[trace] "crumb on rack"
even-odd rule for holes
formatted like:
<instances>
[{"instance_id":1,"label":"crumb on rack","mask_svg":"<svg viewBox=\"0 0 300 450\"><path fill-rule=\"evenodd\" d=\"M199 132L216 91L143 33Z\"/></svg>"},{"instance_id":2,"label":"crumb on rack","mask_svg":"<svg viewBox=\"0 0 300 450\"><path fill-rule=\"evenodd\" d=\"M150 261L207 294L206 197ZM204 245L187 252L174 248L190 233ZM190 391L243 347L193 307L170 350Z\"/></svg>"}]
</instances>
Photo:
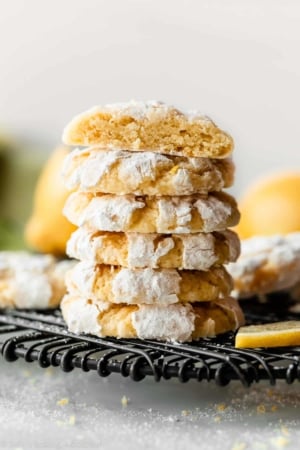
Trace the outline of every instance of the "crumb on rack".
<instances>
[{"instance_id":1,"label":"crumb on rack","mask_svg":"<svg viewBox=\"0 0 300 450\"><path fill-rule=\"evenodd\" d=\"M124 395L123 396L121 399L121 403L123 407L127 407L127 406L130 401L130 399Z\"/></svg>"},{"instance_id":2,"label":"crumb on rack","mask_svg":"<svg viewBox=\"0 0 300 450\"><path fill-rule=\"evenodd\" d=\"M289 429L285 426L281 426L281 433L285 436L289 436L290 434L290 433Z\"/></svg>"},{"instance_id":3,"label":"crumb on rack","mask_svg":"<svg viewBox=\"0 0 300 450\"><path fill-rule=\"evenodd\" d=\"M246 448L246 443L244 442L236 442L231 449L232 450L245 450Z\"/></svg>"},{"instance_id":4,"label":"crumb on rack","mask_svg":"<svg viewBox=\"0 0 300 450\"><path fill-rule=\"evenodd\" d=\"M222 412L225 411L225 410L227 407L225 403L221 403L217 405L216 408L218 412Z\"/></svg>"},{"instance_id":5,"label":"crumb on rack","mask_svg":"<svg viewBox=\"0 0 300 450\"><path fill-rule=\"evenodd\" d=\"M26 369L24 370L22 370L22 375L27 378L31 377L32 372L30 370Z\"/></svg>"},{"instance_id":6,"label":"crumb on rack","mask_svg":"<svg viewBox=\"0 0 300 450\"><path fill-rule=\"evenodd\" d=\"M262 442L254 442L253 447L256 450L267 450L267 446L266 443Z\"/></svg>"},{"instance_id":7,"label":"crumb on rack","mask_svg":"<svg viewBox=\"0 0 300 450\"><path fill-rule=\"evenodd\" d=\"M64 406L68 404L69 403L69 399L67 398L62 398L55 403L59 406Z\"/></svg>"},{"instance_id":8,"label":"crumb on rack","mask_svg":"<svg viewBox=\"0 0 300 450\"><path fill-rule=\"evenodd\" d=\"M290 440L283 436L278 436L270 439L271 444L277 448L282 448L287 446L290 442Z\"/></svg>"},{"instance_id":9,"label":"crumb on rack","mask_svg":"<svg viewBox=\"0 0 300 450\"><path fill-rule=\"evenodd\" d=\"M74 426L76 421L76 419L75 415L71 415L69 418L69 425Z\"/></svg>"},{"instance_id":10,"label":"crumb on rack","mask_svg":"<svg viewBox=\"0 0 300 450\"><path fill-rule=\"evenodd\" d=\"M191 411L187 410L182 410L181 415L183 416L187 416L191 414Z\"/></svg>"},{"instance_id":11,"label":"crumb on rack","mask_svg":"<svg viewBox=\"0 0 300 450\"><path fill-rule=\"evenodd\" d=\"M53 367L49 367L44 370L44 375L49 377L52 376L53 376L54 372L54 371Z\"/></svg>"},{"instance_id":12,"label":"crumb on rack","mask_svg":"<svg viewBox=\"0 0 300 450\"><path fill-rule=\"evenodd\" d=\"M266 412L266 408L264 404L259 404L261 405L258 405L256 409L258 414L265 414Z\"/></svg>"}]
</instances>

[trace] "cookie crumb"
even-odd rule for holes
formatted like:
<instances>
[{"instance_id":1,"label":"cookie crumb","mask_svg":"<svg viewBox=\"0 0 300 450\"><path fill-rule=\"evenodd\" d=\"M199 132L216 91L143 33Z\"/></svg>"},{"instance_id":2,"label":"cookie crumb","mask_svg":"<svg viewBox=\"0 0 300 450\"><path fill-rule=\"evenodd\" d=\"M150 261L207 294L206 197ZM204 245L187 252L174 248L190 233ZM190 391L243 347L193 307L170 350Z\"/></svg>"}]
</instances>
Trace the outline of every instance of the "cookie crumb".
<instances>
[{"instance_id":1,"label":"cookie crumb","mask_svg":"<svg viewBox=\"0 0 300 450\"><path fill-rule=\"evenodd\" d=\"M44 375L49 377L52 376L53 376L54 372L54 371L53 367L49 367L44 370Z\"/></svg>"},{"instance_id":2,"label":"cookie crumb","mask_svg":"<svg viewBox=\"0 0 300 450\"><path fill-rule=\"evenodd\" d=\"M181 415L183 416L187 416L191 414L191 411L187 410L182 410Z\"/></svg>"},{"instance_id":3,"label":"cookie crumb","mask_svg":"<svg viewBox=\"0 0 300 450\"><path fill-rule=\"evenodd\" d=\"M256 450L267 450L267 445L265 443L261 442L254 442L254 447L252 447Z\"/></svg>"},{"instance_id":4,"label":"cookie crumb","mask_svg":"<svg viewBox=\"0 0 300 450\"><path fill-rule=\"evenodd\" d=\"M276 412L278 410L278 406L276 405L272 405L271 410L272 412Z\"/></svg>"},{"instance_id":5,"label":"cookie crumb","mask_svg":"<svg viewBox=\"0 0 300 450\"><path fill-rule=\"evenodd\" d=\"M236 442L231 449L232 450L245 450L246 446L246 443L244 442Z\"/></svg>"},{"instance_id":6,"label":"cookie crumb","mask_svg":"<svg viewBox=\"0 0 300 450\"><path fill-rule=\"evenodd\" d=\"M61 427L65 425L65 422L60 420L58 420L55 422L57 426Z\"/></svg>"},{"instance_id":7,"label":"cookie crumb","mask_svg":"<svg viewBox=\"0 0 300 450\"><path fill-rule=\"evenodd\" d=\"M261 404L257 406L257 413L260 414L264 414L266 413L266 409L265 405Z\"/></svg>"},{"instance_id":8,"label":"cookie crumb","mask_svg":"<svg viewBox=\"0 0 300 450\"><path fill-rule=\"evenodd\" d=\"M284 426L281 426L281 433L285 436L289 436L290 434L290 432L288 428Z\"/></svg>"},{"instance_id":9,"label":"cookie crumb","mask_svg":"<svg viewBox=\"0 0 300 450\"><path fill-rule=\"evenodd\" d=\"M69 425L74 426L76 421L75 415L71 415L69 418Z\"/></svg>"},{"instance_id":10,"label":"cookie crumb","mask_svg":"<svg viewBox=\"0 0 300 450\"><path fill-rule=\"evenodd\" d=\"M64 406L68 404L69 403L69 399L67 398L63 398L59 400L55 403L59 406Z\"/></svg>"},{"instance_id":11,"label":"cookie crumb","mask_svg":"<svg viewBox=\"0 0 300 450\"><path fill-rule=\"evenodd\" d=\"M129 402L130 402L130 399L124 395L123 396L121 399L121 403L123 407L127 407Z\"/></svg>"},{"instance_id":12,"label":"cookie crumb","mask_svg":"<svg viewBox=\"0 0 300 450\"><path fill-rule=\"evenodd\" d=\"M216 408L218 412L222 412L225 411L226 408L226 404L225 403L221 403L219 404L218 404Z\"/></svg>"},{"instance_id":13,"label":"cookie crumb","mask_svg":"<svg viewBox=\"0 0 300 450\"><path fill-rule=\"evenodd\" d=\"M290 440L283 436L277 436L279 437L271 438L270 440L271 444L277 448L282 448L287 446L290 442Z\"/></svg>"},{"instance_id":14,"label":"cookie crumb","mask_svg":"<svg viewBox=\"0 0 300 450\"><path fill-rule=\"evenodd\" d=\"M26 369L24 370L22 370L22 375L27 378L31 377L31 373L32 374L30 370Z\"/></svg>"}]
</instances>

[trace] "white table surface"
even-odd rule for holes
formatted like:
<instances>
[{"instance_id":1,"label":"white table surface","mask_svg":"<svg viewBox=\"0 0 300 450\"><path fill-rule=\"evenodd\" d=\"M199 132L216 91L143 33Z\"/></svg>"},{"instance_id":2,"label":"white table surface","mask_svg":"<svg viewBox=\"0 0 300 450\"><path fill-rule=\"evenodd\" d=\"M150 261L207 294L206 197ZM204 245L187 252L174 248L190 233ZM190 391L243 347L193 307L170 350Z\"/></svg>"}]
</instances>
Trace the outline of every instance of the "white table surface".
<instances>
[{"instance_id":1,"label":"white table surface","mask_svg":"<svg viewBox=\"0 0 300 450\"><path fill-rule=\"evenodd\" d=\"M298 382L290 386L282 382L273 387L266 383L257 384L249 388L242 387L238 381L224 387L218 387L212 382L190 382L182 384L174 380L155 383L150 377L137 383L115 374L103 379L93 372L85 373L76 369L70 373L64 373L58 368L41 369L36 363L27 364L22 360L9 364L0 358L1 381L0 386L0 449L74 448L121 449L141 450L150 449L209 449L235 450L254 449L261 450L281 448L299 449L300 431L299 423L300 387ZM58 400L68 398L68 404L58 405ZM128 401L127 407L121 404L124 395Z\"/></svg>"}]
</instances>

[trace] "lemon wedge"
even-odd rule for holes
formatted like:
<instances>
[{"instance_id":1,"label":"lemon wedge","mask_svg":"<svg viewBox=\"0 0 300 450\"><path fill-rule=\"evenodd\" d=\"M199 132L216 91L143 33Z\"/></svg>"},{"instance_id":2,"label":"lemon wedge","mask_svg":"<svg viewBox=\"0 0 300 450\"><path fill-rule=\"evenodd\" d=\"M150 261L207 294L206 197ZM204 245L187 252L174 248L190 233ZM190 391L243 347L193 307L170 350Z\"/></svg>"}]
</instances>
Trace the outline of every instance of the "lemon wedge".
<instances>
[{"instance_id":1,"label":"lemon wedge","mask_svg":"<svg viewBox=\"0 0 300 450\"><path fill-rule=\"evenodd\" d=\"M244 326L239 329L235 339L235 347L238 348L272 347L299 346L300 344L300 321L285 321L281 322L271 323L265 324Z\"/></svg>"}]
</instances>

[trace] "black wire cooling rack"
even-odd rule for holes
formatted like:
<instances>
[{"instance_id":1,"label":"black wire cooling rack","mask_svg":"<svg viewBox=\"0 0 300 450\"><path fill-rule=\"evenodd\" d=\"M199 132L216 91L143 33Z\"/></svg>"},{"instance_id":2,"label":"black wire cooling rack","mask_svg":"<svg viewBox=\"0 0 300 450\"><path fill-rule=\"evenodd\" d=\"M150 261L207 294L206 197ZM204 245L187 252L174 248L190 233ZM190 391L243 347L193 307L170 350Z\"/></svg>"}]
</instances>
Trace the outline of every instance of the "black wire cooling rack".
<instances>
[{"instance_id":1,"label":"black wire cooling rack","mask_svg":"<svg viewBox=\"0 0 300 450\"><path fill-rule=\"evenodd\" d=\"M300 379L300 347L250 350L234 348L234 333L228 333L213 339L203 339L197 342L186 344L163 343L152 340L98 338L88 335L76 335L67 331L59 310L38 312L19 310L0 311L0 349L3 356L10 363L22 357L26 362L37 361L41 367L58 366L64 371L68 372L78 367L84 371L95 370L102 378L114 373L118 373L135 381L141 380L147 376L152 376L155 380L176 378L183 382L193 379L200 381L205 380L214 380L218 386L224 386L233 380L239 380L243 385L248 386L261 380L267 380L274 385L276 380L284 379L288 384ZM263 303L254 298L242 303L248 324L281 320L300 320L300 314L289 312L290 300L285 294L273 294Z\"/></svg>"}]
</instances>

